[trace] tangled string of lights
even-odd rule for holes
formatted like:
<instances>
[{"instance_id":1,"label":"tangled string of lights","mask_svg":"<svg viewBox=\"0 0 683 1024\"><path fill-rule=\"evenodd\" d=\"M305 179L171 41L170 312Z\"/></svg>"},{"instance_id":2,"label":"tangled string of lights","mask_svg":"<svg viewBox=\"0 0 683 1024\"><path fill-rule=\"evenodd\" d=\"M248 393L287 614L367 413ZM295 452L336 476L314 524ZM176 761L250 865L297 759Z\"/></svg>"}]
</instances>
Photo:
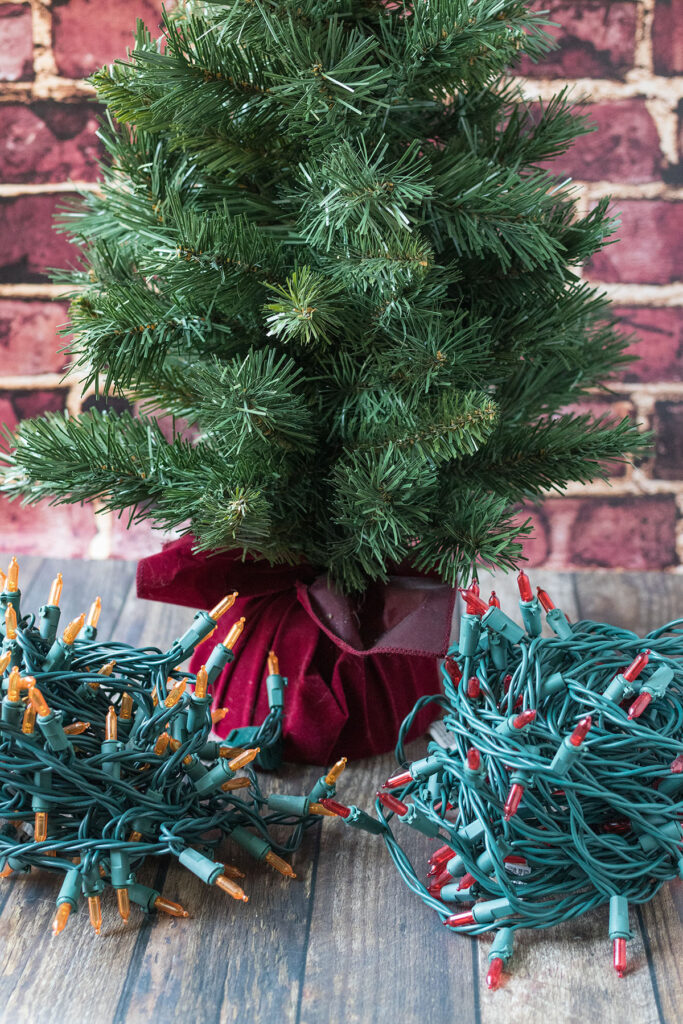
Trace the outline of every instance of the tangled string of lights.
<instances>
[{"instance_id":1,"label":"tangled string of lights","mask_svg":"<svg viewBox=\"0 0 683 1024\"><path fill-rule=\"evenodd\" d=\"M495 988L512 953L514 933L521 928L547 928L608 903L614 967L621 977L626 969L626 942L629 937L629 904L648 902L667 881L683 875L683 620L676 620L641 638L629 631L593 621L570 622L542 589L534 596L526 573L518 576L524 630L502 611L494 593L486 605L476 583L462 593L466 603L457 646L452 648L443 666L444 694L421 699L403 724L395 755L405 769L383 784L377 800L378 821L366 815L370 830L381 833L394 863L407 885L437 912L449 929L472 936L494 931L486 983ZM448 742L429 742L427 757L407 764L403 741L418 711L432 700L442 708ZM429 855L428 876L423 884L392 829L392 819L445 843ZM350 824L358 823L358 809L327 799L322 802ZM541 637L543 609L555 636Z\"/></svg>"},{"instance_id":2,"label":"tangled string of lights","mask_svg":"<svg viewBox=\"0 0 683 1024\"><path fill-rule=\"evenodd\" d=\"M0 572L0 601L4 622L0 664L3 687L0 728L0 874L4 877L38 868L56 873L61 880L52 932L60 934L82 896L87 899L90 921L98 935L102 925L102 894L113 888L120 916L128 921L132 901L145 912L160 911L187 918L186 909L137 881L136 874L146 858L170 854L208 885L219 887L237 900L249 899L237 881L245 873L215 858L225 837L286 876L296 877L284 857L301 844L305 831L329 811L318 800L333 796L345 758L319 779L308 796L263 795L252 764L274 769L280 762L285 684L275 653L269 655L267 685L270 711L261 725L232 730L225 746L210 738L212 723L224 716L226 709L211 710L210 685L232 657L245 620L240 618L195 675L183 674L178 667L212 631L238 595L226 596L213 610L197 612L189 629L165 651L152 647L141 649L96 638L101 599L57 636L62 578L58 575L38 616L22 614L17 561L13 558L7 576Z\"/></svg>"}]
</instances>

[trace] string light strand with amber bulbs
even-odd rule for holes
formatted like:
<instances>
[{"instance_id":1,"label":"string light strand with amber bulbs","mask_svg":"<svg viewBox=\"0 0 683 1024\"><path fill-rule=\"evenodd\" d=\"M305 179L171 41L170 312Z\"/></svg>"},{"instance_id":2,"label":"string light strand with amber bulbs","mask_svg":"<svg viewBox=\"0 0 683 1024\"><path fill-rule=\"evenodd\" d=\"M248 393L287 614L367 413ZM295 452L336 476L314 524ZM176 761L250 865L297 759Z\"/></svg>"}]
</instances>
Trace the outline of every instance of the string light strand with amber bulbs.
<instances>
[{"instance_id":1,"label":"string light strand with amber bulbs","mask_svg":"<svg viewBox=\"0 0 683 1024\"><path fill-rule=\"evenodd\" d=\"M246 621L238 620L195 675L180 667L234 604L236 593L227 596L210 611L198 611L185 633L164 650L101 640L97 633L102 604L100 598L59 632L63 580L59 573L37 615L25 615L20 607L19 564L13 558L0 594L0 670L3 688L0 730L0 876L5 879L39 868L60 876L52 933L59 935L82 900L86 905L93 932L101 934L112 907L127 922L134 909L186 917L189 911L136 878L145 859L170 855L201 880L240 902L248 902L242 871L218 858L218 852L241 849L287 878L296 877L288 858L301 844L307 830L329 813L319 801L334 794L341 762L317 783L310 795L299 797L264 794L254 768L279 765L286 682L273 651L268 660L269 713L260 725L233 729L225 744L212 737L212 724L226 709L211 709L211 684L232 660Z\"/></svg>"}]
</instances>

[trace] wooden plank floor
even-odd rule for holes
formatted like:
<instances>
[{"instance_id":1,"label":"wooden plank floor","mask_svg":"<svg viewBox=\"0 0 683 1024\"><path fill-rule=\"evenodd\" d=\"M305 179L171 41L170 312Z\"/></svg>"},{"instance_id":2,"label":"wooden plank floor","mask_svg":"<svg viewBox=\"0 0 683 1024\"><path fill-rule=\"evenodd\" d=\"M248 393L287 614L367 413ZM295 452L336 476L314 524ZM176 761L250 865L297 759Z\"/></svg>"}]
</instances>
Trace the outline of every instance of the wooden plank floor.
<instances>
[{"instance_id":1,"label":"wooden plank floor","mask_svg":"<svg viewBox=\"0 0 683 1024\"><path fill-rule=\"evenodd\" d=\"M0 1019L20 1024L145 1024L152 1020L286 1024L542 1024L591 1020L606 1024L676 1024L683 1019L683 961L681 957L683 882L672 883L650 904L631 913L630 973L620 982L612 969L605 909L545 933L520 934L509 979L501 990L489 994L483 983L489 942L448 935L433 913L402 885L380 840L327 819L292 859L299 877L293 883L239 855L230 858L247 872L248 904L239 904L204 886L175 862L150 863L141 878L191 909L189 921L132 914L127 926L119 920L111 900L105 904L103 933L96 939L80 914L57 940L49 935L57 887L52 875L35 872L28 878L0 882ZM99 635L136 644L151 643L162 647L182 631L192 614L189 610L136 601L133 563L58 563L55 559L22 558L23 608L38 609L58 568L65 572L63 610L67 622L99 592L104 602ZM538 571L533 580L546 587L571 618L592 616L645 631L683 613L683 578L650 574L564 574ZM370 808L375 788L394 768L392 755L354 763L341 779L340 798ZM312 768L289 765L272 786L304 793L318 773ZM407 829L406 848L417 864L426 860L431 841ZM514 578L501 578L494 585L507 607L513 606Z\"/></svg>"}]
</instances>

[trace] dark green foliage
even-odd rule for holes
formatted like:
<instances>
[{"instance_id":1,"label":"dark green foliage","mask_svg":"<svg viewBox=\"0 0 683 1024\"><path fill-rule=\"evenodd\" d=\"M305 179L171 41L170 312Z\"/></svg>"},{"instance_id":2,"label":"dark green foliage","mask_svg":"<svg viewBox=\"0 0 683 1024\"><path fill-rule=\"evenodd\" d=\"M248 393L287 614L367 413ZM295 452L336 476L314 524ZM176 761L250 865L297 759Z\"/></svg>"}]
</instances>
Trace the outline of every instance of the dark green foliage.
<instances>
[{"instance_id":1,"label":"dark green foliage","mask_svg":"<svg viewBox=\"0 0 683 1024\"><path fill-rule=\"evenodd\" d=\"M562 93L545 106L529 105L506 74L523 50L535 59L550 47L540 16L515 0L435 0L386 6L373 0L218 0L184 3L164 19L164 38L154 41L140 23L130 58L98 72L93 80L110 113L101 133L108 152L101 192L62 212L61 227L82 245L83 268L60 276L74 287L71 353L85 383L140 399L148 416L171 414L189 427L188 439L168 440L153 418L93 413L71 420L56 416L20 424L5 475L5 490L30 500L89 501L194 533L201 548L240 547L273 560L308 559L354 590L406 560L452 582L477 562L510 567L521 554L514 503L601 473L604 461L622 457L643 443L635 428L557 411L585 395L622 363L625 340L613 327L606 300L578 278L581 264L606 242L614 227L604 203L579 218L574 189L540 166L589 129Z\"/></svg>"}]
</instances>

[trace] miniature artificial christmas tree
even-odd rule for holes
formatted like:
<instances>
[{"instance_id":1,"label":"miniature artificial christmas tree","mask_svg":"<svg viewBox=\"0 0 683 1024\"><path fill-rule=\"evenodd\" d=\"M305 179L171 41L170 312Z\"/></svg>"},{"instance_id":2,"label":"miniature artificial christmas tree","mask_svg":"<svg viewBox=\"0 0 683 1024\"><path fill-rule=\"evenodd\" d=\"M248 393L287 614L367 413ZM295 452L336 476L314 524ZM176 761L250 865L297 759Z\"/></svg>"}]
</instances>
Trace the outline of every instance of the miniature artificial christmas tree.
<instances>
[{"instance_id":1,"label":"miniature artificial christmas tree","mask_svg":"<svg viewBox=\"0 0 683 1024\"><path fill-rule=\"evenodd\" d=\"M541 18L522 2L449 0L387 4L370 0L302 0L266 3L185 2L164 15L164 35L155 41L140 23L130 58L98 72L92 79L110 114L101 134L108 152L101 190L62 216L62 225L82 247L83 267L62 277L77 289L71 307L71 354L85 384L141 402L144 416L93 411L74 418L54 414L19 424L5 473L4 489L31 502L49 496L57 502L90 500L192 535L196 551L236 551L267 562L311 566L346 593L365 594L397 568L433 574L451 586L477 563L510 568L521 556L519 502L574 481L589 480L641 442L635 426L557 411L578 400L623 362L624 337L614 327L605 298L580 279L580 267L614 231L605 200L580 217L572 184L558 180L542 166L588 129L561 94L544 106L530 105L506 73L524 52L533 60L550 49ZM177 417L192 429L169 439L154 415ZM398 722L419 694L410 692L395 714ZM434 644L426 693L436 686L433 656ZM404 637L390 649L411 650Z\"/></svg>"},{"instance_id":2,"label":"miniature artificial christmas tree","mask_svg":"<svg viewBox=\"0 0 683 1024\"><path fill-rule=\"evenodd\" d=\"M579 279L579 268L614 229L602 201L585 217L576 217L574 189L540 167L587 129L561 94L541 110L523 102L518 86L502 77L523 51L534 59L549 48L540 17L521 2L448 0L388 5L365 0L287 0L275 3L184 3L164 17L164 35L156 42L140 24L130 59L99 71L92 79L111 116L102 133L108 152L101 195L89 194L61 222L82 247L84 267L66 277L79 290L71 306L72 355L85 383L145 400L148 410L178 417L198 428L195 440L167 440L154 419L93 411L75 419L54 415L20 424L4 487L31 500L99 500L167 527L191 529L201 549L240 548L273 561L306 561L325 570L349 592L386 576L388 566L407 561L452 583L476 561L510 567L520 555L514 503L600 472L600 465L637 444L634 428L556 411L585 394L620 362L624 341L609 322L606 300Z\"/></svg>"}]
</instances>

